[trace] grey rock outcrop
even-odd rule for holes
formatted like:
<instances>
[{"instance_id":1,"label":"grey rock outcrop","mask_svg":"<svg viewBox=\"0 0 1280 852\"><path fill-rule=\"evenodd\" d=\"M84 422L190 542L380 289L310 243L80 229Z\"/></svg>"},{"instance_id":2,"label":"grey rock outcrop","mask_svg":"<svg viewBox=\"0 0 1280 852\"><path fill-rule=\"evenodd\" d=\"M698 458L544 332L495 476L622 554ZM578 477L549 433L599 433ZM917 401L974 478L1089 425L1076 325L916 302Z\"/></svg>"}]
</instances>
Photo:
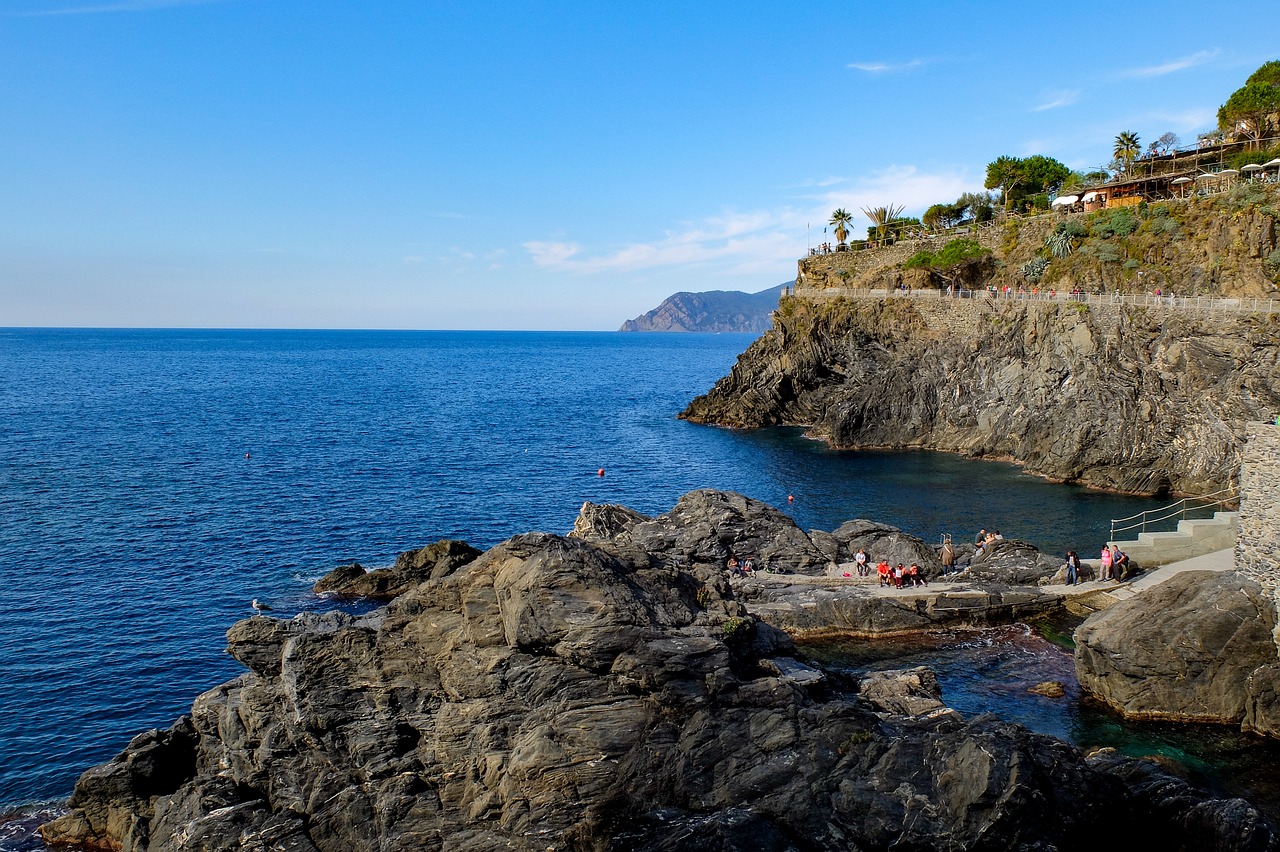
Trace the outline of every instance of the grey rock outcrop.
<instances>
[{"instance_id":1,"label":"grey rock outcrop","mask_svg":"<svg viewBox=\"0 0 1280 852\"><path fill-rule=\"evenodd\" d=\"M228 633L228 649L247 673L204 694L171 730L141 735L119 758L82 776L69 814L43 827L46 838L135 852L262 850L317 852L440 850L622 850L789 849L1043 850L1097 847L1097 840L1168 834L1168 818L1142 806L1114 776L1094 771L1071 746L987 716L969 720L937 707L930 674L910 673L911 689L853 683L803 664L787 636L750 616L715 563L726 545L708 519L756 512L735 497L703 493L655 520L602 511L584 531L616 527L619 544L540 534L518 535L443 577L424 580L386 606L364 616L305 614L286 622L259 616L236 623ZM635 543L649 538L696 548L677 566L674 551L633 557ZM781 536L753 526L748 540L762 552ZM1220 848L1234 848L1238 825L1223 825Z\"/></svg>"},{"instance_id":2,"label":"grey rock outcrop","mask_svg":"<svg viewBox=\"0 0 1280 852\"><path fill-rule=\"evenodd\" d=\"M835 446L939 449L980 457L1012 459L1052 479L1135 493L1205 493L1228 487L1237 476L1244 422L1273 419L1280 410L1280 319L1243 313L1208 316L1196 311L1066 302L996 302L923 298L832 299L784 298L773 329L761 336L710 392L692 401L681 416L697 422L737 427L799 425Z\"/></svg>"},{"instance_id":3,"label":"grey rock outcrop","mask_svg":"<svg viewBox=\"0 0 1280 852\"><path fill-rule=\"evenodd\" d=\"M1251 674L1278 661L1272 634L1275 623L1275 610L1257 584L1232 572L1185 572L1135 597L1090 616L1075 632L1077 674L1082 688L1129 717L1240 724L1244 719L1252 690L1266 706L1266 685L1275 683L1262 671L1251 687ZM1254 710L1255 728L1266 729L1266 710Z\"/></svg>"},{"instance_id":4,"label":"grey rock outcrop","mask_svg":"<svg viewBox=\"0 0 1280 852\"><path fill-rule=\"evenodd\" d=\"M313 591L318 594L331 594L342 597L367 598L378 600L390 600L426 580L441 578L474 560L481 552L462 541L452 540L441 540L420 549L401 553L392 568L369 571L359 564L344 565L334 569L314 584Z\"/></svg>"}]
</instances>

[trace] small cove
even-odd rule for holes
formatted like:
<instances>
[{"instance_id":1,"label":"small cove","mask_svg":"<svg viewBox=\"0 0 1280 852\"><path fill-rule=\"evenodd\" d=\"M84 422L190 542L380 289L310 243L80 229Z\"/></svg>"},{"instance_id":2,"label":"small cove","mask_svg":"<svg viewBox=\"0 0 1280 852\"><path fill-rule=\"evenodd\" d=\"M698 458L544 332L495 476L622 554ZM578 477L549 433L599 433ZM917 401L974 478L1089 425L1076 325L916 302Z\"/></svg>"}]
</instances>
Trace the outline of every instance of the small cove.
<instances>
[{"instance_id":1,"label":"small cove","mask_svg":"<svg viewBox=\"0 0 1280 852\"><path fill-rule=\"evenodd\" d=\"M1240 732L1237 727L1130 721L1081 694L1070 650L1043 636L1069 634L1070 620L1034 628L1022 623L983 629L950 630L879 639L826 639L801 643L800 650L814 665L849 674L926 666L937 674L945 703L969 718L986 712L1074 744L1085 752L1108 747L1134 757L1155 756L1173 764L1193 783L1219 795L1242 796L1258 806L1269 818L1280 823L1280 778L1274 768L1280 764L1280 743ZM1046 681L1059 681L1067 694L1058 700L1029 692L1030 687Z\"/></svg>"}]
</instances>

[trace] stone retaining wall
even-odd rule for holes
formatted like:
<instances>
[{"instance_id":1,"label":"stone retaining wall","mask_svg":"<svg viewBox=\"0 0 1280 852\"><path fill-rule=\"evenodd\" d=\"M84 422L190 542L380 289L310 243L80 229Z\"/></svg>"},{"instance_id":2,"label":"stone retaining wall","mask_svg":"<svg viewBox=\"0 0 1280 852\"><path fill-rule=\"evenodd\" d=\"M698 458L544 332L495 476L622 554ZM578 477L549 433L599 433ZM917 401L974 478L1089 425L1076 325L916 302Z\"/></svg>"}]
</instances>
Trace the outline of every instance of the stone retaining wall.
<instances>
[{"instance_id":1,"label":"stone retaining wall","mask_svg":"<svg viewBox=\"0 0 1280 852\"><path fill-rule=\"evenodd\" d=\"M1247 423L1240 478L1240 492L1239 533L1237 539L1235 561L1237 570L1259 583L1280 610L1280 427L1273 423ZM1276 641L1280 648L1280 628L1277 628Z\"/></svg>"}]
</instances>

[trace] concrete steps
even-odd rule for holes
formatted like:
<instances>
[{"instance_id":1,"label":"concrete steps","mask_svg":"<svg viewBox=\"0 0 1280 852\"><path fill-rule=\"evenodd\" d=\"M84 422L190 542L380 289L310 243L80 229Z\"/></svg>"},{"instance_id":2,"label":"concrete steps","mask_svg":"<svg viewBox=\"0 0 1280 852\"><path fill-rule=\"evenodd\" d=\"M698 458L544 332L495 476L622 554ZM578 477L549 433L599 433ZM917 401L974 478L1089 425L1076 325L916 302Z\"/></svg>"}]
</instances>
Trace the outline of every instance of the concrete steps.
<instances>
[{"instance_id":1,"label":"concrete steps","mask_svg":"<svg viewBox=\"0 0 1280 852\"><path fill-rule=\"evenodd\" d=\"M1216 512L1212 518L1180 520L1176 531L1140 533L1136 540L1114 542L1120 549L1129 555L1131 560L1145 569L1176 562L1234 547L1239 524L1236 512Z\"/></svg>"}]
</instances>

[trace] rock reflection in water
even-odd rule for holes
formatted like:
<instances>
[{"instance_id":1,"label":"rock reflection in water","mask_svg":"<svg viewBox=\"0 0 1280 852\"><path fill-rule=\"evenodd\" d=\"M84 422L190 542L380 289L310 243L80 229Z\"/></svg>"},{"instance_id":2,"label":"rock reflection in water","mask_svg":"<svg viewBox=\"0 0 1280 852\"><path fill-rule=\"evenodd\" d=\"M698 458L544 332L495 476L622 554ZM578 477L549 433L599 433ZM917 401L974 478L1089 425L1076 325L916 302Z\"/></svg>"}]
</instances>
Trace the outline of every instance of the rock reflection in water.
<instances>
[{"instance_id":1,"label":"rock reflection in water","mask_svg":"<svg viewBox=\"0 0 1280 852\"><path fill-rule=\"evenodd\" d=\"M946 703L968 717L986 712L1073 743L1086 751L1108 746L1133 756L1159 755L1167 768L1172 761L1192 782L1223 795L1240 795L1250 800L1271 819L1280 823L1280 744L1227 727L1129 721L1081 695L1071 652L1047 641L1025 624L975 630L956 630L881 639L827 638L802 642L801 649L813 661L826 668L855 673L928 665L937 674ZM1047 681L1059 681L1065 689L1064 698L1049 698L1030 692L1031 687Z\"/></svg>"}]
</instances>

